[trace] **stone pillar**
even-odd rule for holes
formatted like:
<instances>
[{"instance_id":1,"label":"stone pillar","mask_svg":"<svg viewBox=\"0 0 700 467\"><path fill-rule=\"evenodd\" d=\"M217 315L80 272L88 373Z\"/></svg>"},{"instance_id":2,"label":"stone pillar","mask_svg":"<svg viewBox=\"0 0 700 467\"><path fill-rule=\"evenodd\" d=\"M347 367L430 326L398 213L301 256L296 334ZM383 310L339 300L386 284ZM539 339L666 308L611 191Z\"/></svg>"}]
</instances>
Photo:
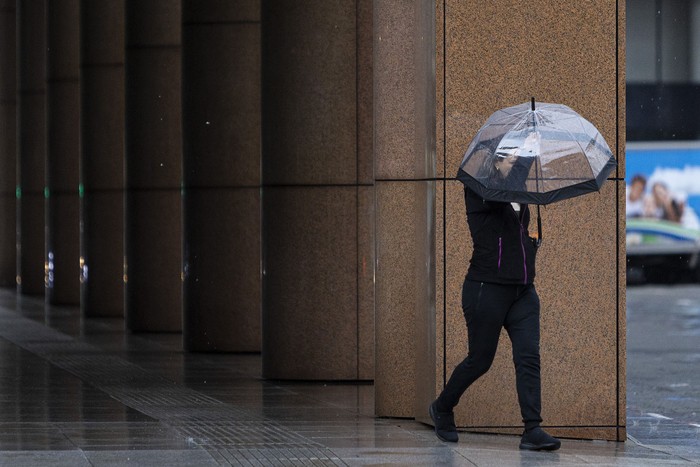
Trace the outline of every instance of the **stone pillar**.
<instances>
[{"instance_id":1,"label":"stone pillar","mask_svg":"<svg viewBox=\"0 0 700 467\"><path fill-rule=\"evenodd\" d=\"M4 287L16 286L17 262L16 190L17 184L16 171L17 150L16 138L17 108L16 51L16 17L15 0L1 0L0 5L0 71L0 138L0 220L0 286Z\"/></svg>"},{"instance_id":2,"label":"stone pillar","mask_svg":"<svg viewBox=\"0 0 700 467\"><path fill-rule=\"evenodd\" d=\"M184 189L183 207L184 225L184 347L193 351L234 351L259 352L261 347L260 144L260 1L204 2L185 0L183 4L183 167Z\"/></svg>"},{"instance_id":3,"label":"stone pillar","mask_svg":"<svg viewBox=\"0 0 700 467\"><path fill-rule=\"evenodd\" d=\"M181 91L180 87L181 65L181 9L179 0L126 0L126 98L125 102L126 124L125 131L126 179L125 232L126 323L129 329L136 331L182 331L181 235Z\"/></svg>"},{"instance_id":4,"label":"stone pillar","mask_svg":"<svg viewBox=\"0 0 700 467\"><path fill-rule=\"evenodd\" d=\"M420 1L398 2L391 0L374 1L374 91L376 214L377 257L376 280L376 345L375 411L378 416L417 417L417 395L432 381L429 377L435 366L435 240L435 197L442 192L442 182L436 181L435 142L434 32L435 14L431 3Z\"/></svg>"},{"instance_id":5,"label":"stone pillar","mask_svg":"<svg viewBox=\"0 0 700 467\"><path fill-rule=\"evenodd\" d=\"M626 32L628 45L626 50L627 70L626 74L628 83L645 83L650 84L661 80L661 57L657 57L657 44L660 44L661 14L657 7L659 3L658 0L636 0L633 5L626 13ZM693 8L694 4L700 5L700 0L694 0L691 4L691 22L693 17ZM663 2L661 6L668 5L668 2Z\"/></svg>"},{"instance_id":6,"label":"stone pillar","mask_svg":"<svg viewBox=\"0 0 700 467\"><path fill-rule=\"evenodd\" d=\"M471 251L461 184L454 177L468 144L490 114L500 108L528 101L531 95L544 102L562 102L579 111L600 129L618 159L619 169L599 193L565 201L543 208L544 242L538 253L538 276L535 283L541 297L543 424L557 436L625 440L624 158L625 116L624 45L625 4L599 1L584 6L543 1L490 3L450 0L438 3L375 1L375 129L377 193L377 363L376 398L378 415L409 416L428 422L427 407L442 388L455 365L464 358L468 339L461 306L461 288ZM455 411L457 426L464 430L518 434L522 432L509 339L504 332L496 358L489 372L468 389ZM431 164L426 147L435 147L435 220L431 229L431 197L416 165ZM436 95L436 140L433 145L422 129L430 124L431 114L422 99ZM435 260L435 299L424 299L431 280L424 276L431 266L430 254ZM421 77L435 52L435 84ZM555 26L546 29L523 27L535 19ZM422 18L429 18L436 6L434 36ZM508 61L503 62L502 43L509 45ZM413 147L404 141L417 134ZM429 216L421 225L422 211ZM411 330L410 318L418 325ZM403 366L394 370L393 361ZM577 30L575 41L569 32Z\"/></svg>"},{"instance_id":7,"label":"stone pillar","mask_svg":"<svg viewBox=\"0 0 700 467\"><path fill-rule=\"evenodd\" d=\"M438 167L444 164L445 196L438 204L438 225L444 225L446 242L438 248L438 284L444 283L444 303L437 316L437 335L445 334L443 371L438 370L436 392L421 395L423 408L444 384L444 378L464 356L466 334L460 300L462 282L472 250L465 224L462 184L452 180L469 141L493 110L526 101L532 96L543 102L561 102L578 111L599 129L618 160L619 168L599 193L557 203L542 209L544 242L538 253L538 276L535 282L541 299L542 417L554 435L625 441L625 228L624 142L625 138L625 3L599 0L586 5L566 3L565 12L559 4L541 0L526 3L514 2L495 4L488 8L478 1L452 2L437 14L437 25L446 25L437 35L439 97L437 116L442 116L443 142L438 147ZM520 433L522 423L514 391L515 380L509 339L504 335L492 370L466 394L456 412L457 425L466 429ZM499 44L509 43L511 59L502 67L474 67L474 62L495 63L503 58ZM522 28L535 19L553 24L553 28ZM575 40L571 37L571 28L578 28Z\"/></svg>"},{"instance_id":8,"label":"stone pillar","mask_svg":"<svg viewBox=\"0 0 700 467\"><path fill-rule=\"evenodd\" d=\"M79 305L80 300L80 231L79 170L79 114L80 110L79 61L79 0L47 0L47 9L47 189L47 298L51 304Z\"/></svg>"},{"instance_id":9,"label":"stone pillar","mask_svg":"<svg viewBox=\"0 0 700 467\"><path fill-rule=\"evenodd\" d=\"M83 264L81 306L85 316L109 316L120 317L124 315L124 283L123 278L124 256L124 0L104 0L99 2L81 0L81 61L80 74L81 96L81 181L84 191L82 203L81 257Z\"/></svg>"},{"instance_id":10,"label":"stone pillar","mask_svg":"<svg viewBox=\"0 0 700 467\"><path fill-rule=\"evenodd\" d=\"M17 5L18 75L17 129L18 185L18 214L19 218L18 239L18 289L21 293L33 295L45 295L45 202L46 134L46 8L45 0L18 0Z\"/></svg>"},{"instance_id":11,"label":"stone pillar","mask_svg":"<svg viewBox=\"0 0 700 467\"><path fill-rule=\"evenodd\" d=\"M689 5L690 12L689 17L690 26L688 32L689 36L688 39L690 44L696 44L700 43L700 0L692 0ZM689 49L689 64L690 72L689 81L694 84L700 83L700 50L694 46ZM628 43L632 45L631 37ZM629 68L632 69L631 65Z\"/></svg>"},{"instance_id":12,"label":"stone pillar","mask_svg":"<svg viewBox=\"0 0 700 467\"><path fill-rule=\"evenodd\" d=\"M263 294L263 375L268 378L357 380L373 378L373 264L372 209L373 205L371 129L371 12L369 2L317 0L293 3L278 1L263 2L261 14L262 50Z\"/></svg>"},{"instance_id":13,"label":"stone pillar","mask_svg":"<svg viewBox=\"0 0 700 467\"><path fill-rule=\"evenodd\" d=\"M694 46L692 31L695 26L692 21L693 9L692 2L661 2L661 19L660 55L655 58L661 61L661 74L660 78L663 83L679 83L684 84L689 82L692 76L692 66L691 50Z\"/></svg>"}]
</instances>

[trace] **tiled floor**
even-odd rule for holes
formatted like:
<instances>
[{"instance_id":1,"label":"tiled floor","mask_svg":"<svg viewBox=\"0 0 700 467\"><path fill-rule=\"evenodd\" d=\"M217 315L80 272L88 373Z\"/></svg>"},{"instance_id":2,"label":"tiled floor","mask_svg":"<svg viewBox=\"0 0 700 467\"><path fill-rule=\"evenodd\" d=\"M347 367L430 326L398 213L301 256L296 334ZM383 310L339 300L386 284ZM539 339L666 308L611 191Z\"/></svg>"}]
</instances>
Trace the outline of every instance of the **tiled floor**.
<instances>
[{"instance_id":1,"label":"tiled floor","mask_svg":"<svg viewBox=\"0 0 700 467\"><path fill-rule=\"evenodd\" d=\"M462 434L459 444L450 445L437 441L431 428L411 420L373 418L373 386L366 384L285 383L261 380L259 355L186 354L180 351L180 334L124 334L122 319L79 319L78 308L45 308L42 301L23 298L19 304L13 291L0 291L0 466L162 465L167 466L245 465L464 465L468 466L611 465L700 465L700 450L686 444L646 447L639 442L615 443L564 440L562 450L550 454L518 451L518 437ZM681 432L671 423L640 417L633 421L641 435L666 431L664 438L695 435Z\"/></svg>"}]
</instances>

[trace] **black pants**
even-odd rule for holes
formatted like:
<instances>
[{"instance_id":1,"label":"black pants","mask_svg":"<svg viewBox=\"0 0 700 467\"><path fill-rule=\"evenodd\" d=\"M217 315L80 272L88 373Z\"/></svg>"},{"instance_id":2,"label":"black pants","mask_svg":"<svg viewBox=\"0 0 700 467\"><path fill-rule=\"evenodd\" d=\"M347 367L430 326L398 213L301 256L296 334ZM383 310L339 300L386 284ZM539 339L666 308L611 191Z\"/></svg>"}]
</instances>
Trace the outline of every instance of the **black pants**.
<instances>
[{"instance_id":1,"label":"black pants","mask_svg":"<svg viewBox=\"0 0 700 467\"><path fill-rule=\"evenodd\" d=\"M541 424L541 392L539 342L540 338L540 325L539 321L540 303L534 285L505 285L465 280L462 293L462 304L468 330L468 355L455 369L438 399L437 410L449 412L457 405L461 396L471 384L488 371L495 356L502 327L506 329L512 343L518 399L526 430Z\"/></svg>"}]
</instances>

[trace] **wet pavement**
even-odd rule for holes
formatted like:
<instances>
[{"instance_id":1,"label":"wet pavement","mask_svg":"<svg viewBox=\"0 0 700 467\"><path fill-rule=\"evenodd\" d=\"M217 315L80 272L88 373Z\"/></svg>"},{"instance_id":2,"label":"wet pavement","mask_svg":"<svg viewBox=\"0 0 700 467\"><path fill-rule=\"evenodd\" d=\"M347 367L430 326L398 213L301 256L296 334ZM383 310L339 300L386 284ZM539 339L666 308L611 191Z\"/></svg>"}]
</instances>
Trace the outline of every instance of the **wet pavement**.
<instances>
[{"instance_id":1,"label":"wet pavement","mask_svg":"<svg viewBox=\"0 0 700 467\"><path fill-rule=\"evenodd\" d=\"M628 296L628 427L630 438L626 443L563 440L562 449L552 453L520 452L517 437L462 433L458 445L438 442L431 428L411 420L373 418L373 387L369 384L287 383L261 380L260 355L202 354L182 353L179 334L132 334L123 332L123 319L79 319L78 308L44 308L43 301L23 298L19 304L13 291L0 291L0 466L165 465L170 466L241 465L463 465L467 466L646 465L700 465L700 419L697 408L700 374L697 370L700 350L700 287L631 287Z\"/></svg>"},{"instance_id":2,"label":"wet pavement","mask_svg":"<svg viewBox=\"0 0 700 467\"><path fill-rule=\"evenodd\" d=\"M700 464L700 285L647 285L627 287L627 414L628 436L647 446L663 451L667 451Z\"/></svg>"}]
</instances>

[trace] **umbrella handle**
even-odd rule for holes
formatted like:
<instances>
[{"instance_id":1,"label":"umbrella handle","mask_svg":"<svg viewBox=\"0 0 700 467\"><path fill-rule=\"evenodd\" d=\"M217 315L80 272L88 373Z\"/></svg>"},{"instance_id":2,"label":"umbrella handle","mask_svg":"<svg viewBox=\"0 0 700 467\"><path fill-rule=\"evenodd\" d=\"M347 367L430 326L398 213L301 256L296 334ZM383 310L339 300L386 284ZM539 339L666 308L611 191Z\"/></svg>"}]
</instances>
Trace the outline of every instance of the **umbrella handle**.
<instances>
[{"instance_id":1,"label":"umbrella handle","mask_svg":"<svg viewBox=\"0 0 700 467\"><path fill-rule=\"evenodd\" d=\"M538 237L536 243L536 245L539 249L539 247L542 243L543 239L542 232L542 226L540 212L540 206L538 203L537 208L537 217Z\"/></svg>"}]
</instances>

